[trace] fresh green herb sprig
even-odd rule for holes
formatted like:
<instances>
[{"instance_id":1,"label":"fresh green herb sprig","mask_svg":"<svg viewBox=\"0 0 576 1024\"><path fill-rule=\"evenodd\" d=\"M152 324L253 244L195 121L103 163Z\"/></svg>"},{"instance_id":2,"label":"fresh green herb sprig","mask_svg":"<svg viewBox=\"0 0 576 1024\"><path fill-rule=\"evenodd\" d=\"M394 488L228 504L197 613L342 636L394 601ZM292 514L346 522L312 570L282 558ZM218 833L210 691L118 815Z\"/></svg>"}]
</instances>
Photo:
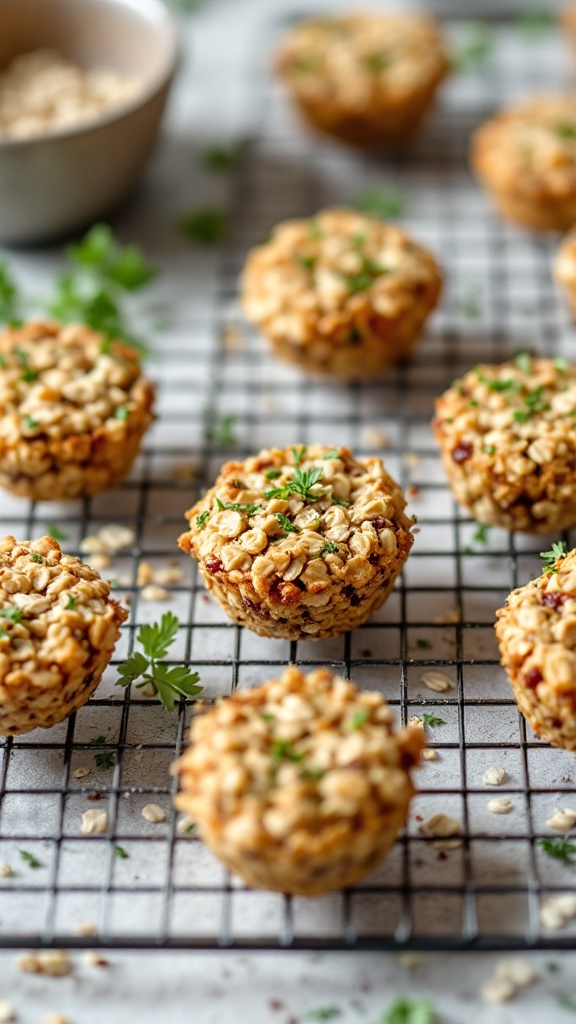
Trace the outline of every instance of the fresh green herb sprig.
<instances>
[{"instance_id":1,"label":"fresh green herb sprig","mask_svg":"<svg viewBox=\"0 0 576 1024\"><path fill-rule=\"evenodd\" d=\"M207 510L196 516L196 525L197 529L201 531L201 530L205 529L206 522L210 514L209 510Z\"/></svg>"},{"instance_id":2,"label":"fresh green herb sprig","mask_svg":"<svg viewBox=\"0 0 576 1024\"><path fill-rule=\"evenodd\" d=\"M567 556L567 547L565 542L560 542L553 542L550 550L539 553L543 563L542 569L544 574L552 575L558 572L558 567L556 563Z\"/></svg>"},{"instance_id":3,"label":"fresh green herb sprig","mask_svg":"<svg viewBox=\"0 0 576 1024\"><path fill-rule=\"evenodd\" d=\"M96 766L101 769L109 769L114 765L115 759L114 751L110 750L111 751L103 751L95 754L94 759Z\"/></svg>"},{"instance_id":4,"label":"fresh green herb sprig","mask_svg":"<svg viewBox=\"0 0 576 1024\"><path fill-rule=\"evenodd\" d=\"M518 390L519 386L517 382L511 378L506 378L502 379L496 378L490 378L481 371L477 371L477 377L478 381L488 387L490 391L499 392L513 392Z\"/></svg>"},{"instance_id":5,"label":"fresh green herb sprig","mask_svg":"<svg viewBox=\"0 0 576 1024\"><path fill-rule=\"evenodd\" d=\"M355 731L361 728L370 717L370 710L367 708L361 708L355 712L347 726L345 731Z\"/></svg>"},{"instance_id":6,"label":"fresh green herb sprig","mask_svg":"<svg viewBox=\"0 0 576 1024\"><path fill-rule=\"evenodd\" d=\"M422 720L425 726L431 728L442 726L446 724L446 721L438 717L433 714L427 713L423 713Z\"/></svg>"},{"instance_id":7,"label":"fresh green herb sprig","mask_svg":"<svg viewBox=\"0 0 576 1024\"><path fill-rule=\"evenodd\" d=\"M354 201L353 205L359 212L384 219L391 219L400 217L406 212L406 200L400 191L389 187L374 187L364 192Z\"/></svg>"},{"instance_id":8,"label":"fresh green herb sprig","mask_svg":"<svg viewBox=\"0 0 576 1024\"><path fill-rule=\"evenodd\" d=\"M275 739L272 744L271 755L274 761L279 762L285 759L297 763L303 761L305 757L304 753L296 750L292 744L288 741L280 739Z\"/></svg>"},{"instance_id":9,"label":"fresh green herb sprig","mask_svg":"<svg viewBox=\"0 0 576 1024\"><path fill-rule=\"evenodd\" d=\"M281 487L274 488L263 493L265 498L280 498L284 500L288 500L292 494L297 495L309 501L317 501L319 496L313 493L312 489L322 478L323 468L315 468L307 470L301 470L298 466L295 470L293 478Z\"/></svg>"},{"instance_id":10,"label":"fresh green herb sprig","mask_svg":"<svg viewBox=\"0 0 576 1024\"><path fill-rule=\"evenodd\" d=\"M298 448L292 447L291 449L293 456L295 466L300 466L300 465L308 447L304 445Z\"/></svg>"},{"instance_id":11,"label":"fresh green herb sprig","mask_svg":"<svg viewBox=\"0 0 576 1024\"><path fill-rule=\"evenodd\" d=\"M487 524L478 523L475 531L472 536L471 543L473 545L485 545L488 543L490 530L490 526ZM472 546L465 547L465 553L472 553Z\"/></svg>"},{"instance_id":12,"label":"fresh green herb sprig","mask_svg":"<svg viewBox=\"0 0 576 1024\"><path fill-rule=\"evenodd\" d=\"M342 457L341 452L336 449L332 449L323 456L323 460L328 460L339 459Z\"/></svg>"},{"instance_id":13,"label":"fresh green herb sprig","mask_svg":"<svg viewBox=\"0 0 576 1024\"><path fill-rule=\"evenodd\" d=\"M20 315L21 297L17 286L11 275L5 260L0 260L0 323L7 323L14 326L20 322Z\"/></svg>"},{"instance_id":14,"label":"fresh green herb sprig","mask_svg":"<svg viewBox=\"0 0 576 1024\"><path fill-rule=\"evenodd\" d=\"M262 505L258 504L243 503L233 502L225 503L216 497L215 499L218 511L228 510L244 512L250 516L255 514L257 511L262 509Z\"/></svg>"},{"instance_id":15,"label":"fresh green herb sprig","mask_svg":"<svg viewBox=\"0 0 576 1024\"><path fill-rule=\"evenodd\" d=\"M550 406L543 397L543 386L539 386L532 391L527 393L523 399L524 405L524 409L514 410L513 417L516 422L523 423L527 422L531 416L549 410Z\"/></svg>"},{"instance_id":16,"label":"fresh green herb sprig","mask_svg":"<svg viewBox=\"0 0 576 1024\"><path fill-rule=\"evenodd\" d=\"M43 866L41 863L33 854L28 851L24 850L19 850L19 854L21 859L32 869L37 869Z\"/></svg>"},{"instance_id":17,"label":"fresh green herb sprig","mask_svg":"<svg viewBox=\"0 0 576 1024\"><path fill-rule=\"evenodd\" d=\"M542 839L539 844L545 853L567 866L576 863L576 844L570 842L565 835L560 838L554 839Z\"/></svg>"},{"instance_id":18,"label":"fresh green herb sprig","mask_svg":"<svg viewBox=\"0 0 576 1024\"><path fill-rule=\"evenodd\" d=\"M452 59L453 69L457 72L463 72L480 69L485 67L493 51L494 41L492 35L484 25L478 24L472 27L467 37L463 42L459 50Z\"/></svg>"},{"instance_id":19,"label":"fresh green herb sprig","mask_svg":"<svg viewBox=\"0 0 576 1024\"><path fill-rule=\"evenodd\" d=\"M292 533L297 534L301 531L283 514L279 512L274 513L275 517L279 523L287 533Z\"/></svg>"},{"instance_id":20,"label":"fresh green herb sprig","mask_svg":"<svg viewBox=\"0 0 576 1024\"><path fill-rule=\"evenodd\" d=\"M81 322L104 334L105 338L111 340L121 339L143 352L144 346L132 335L122 303L124 295L139 291L157 276L157 269L146 261L140 249L135 245L122 246L106 223L94 225L79 243L68 247L67 254L70 266L57 277L55 295L46 305L48 312L61 322Z\"/></svg>"},{"instance_id":21,"label":"fresh green herb sprig","mask_svg":"<svg viewBox=\"0 0 576 1024\"><path fill-rule=\"evenodd\" d=\"M136 638L144 653L136 652L121 665L118 670L120 677L116 684L125 687L135 682L138 688L151 684L165 708L171 711L176 707L181 697L195 697L204 689L198 685L199 675L184 666L170 667L162 663L175 639L179 628L179 619L171 612L165 612L158 624L141 626Z\"/></svg>"},{"instance_id":22,"label":"fresh green herb sprig","mask_svg":"<svg viewBox=\"0 0 576 1024\"><path fill-rule=\"evenodd\" d=\"M304 1020L318 1022L322 1022L334 1020L342 1015L342 1009L336 1006L327 1006L311 1010L304 1014Z\"/></svg>"},{"instance_id":23,"label":"fresh green herb sprig","mask_svg":"<svg viewBox=\"0 0 576 1024\"><path fill-rule=\"evenodd\" d=\"M320 550L317 555L311 557L315 557L322 558L326 554L338 553L338 547L335 543L331 541L327 541Z\"/></svg>"},{"instance_id":24,"label":"fresh green herb sprig","mask_svg":"<svg viewBox=\"0 0 576 1024\"><path fill-rule=\"evenodd\" d=\"M237 169L242 160L247 148L247 139L242 139L228 145L217 145L207 148L202 155L202 164L211 170L226 172Z\"/></svg>"},{"instance_id":25,"label":"fresh green herb sprig","mask_svg":"<svg viewBox=\"0 0 576 1024\"><path fill-rule=\"evenodd\" d=\"M520 350L514 357L514 363L523 373L530 374L532 371L532 355L527 350Z\"/></svg>"},{"instance_id":26,"label":"fresh green herb sprig","mask_svg":"<svg viewBox=\"0 0 576 1024\"><path fill-rule=\"evenodd\" d=\"M413 1000L407 997L399 997L388 1009L377 1024L435 1024L438 1020L438 1016L433 1004L426 1000Z\"/></svg>"},{"instance_id":27,"label":"fresh green herb sprig","mask_svg":"<svg viewBox=\"0 0 576 1024\"><path fill-rule=\"evenodd\" d=\"M388 269L370 258L362 255L359 270L349 273L341 273L340 275L344 281L348 292L354 294L368 290L372 285L377 277L389 273Z\"/></svg>"},{"instance_id":28,"label":"fresh green herb sprig","mask_svg":"<svg viewBox=\"0 0 576 1024\"><path fill-rule=\"evenodd\" d=\"M46 524L46 531L48 536L52 539L58 542L62 542L68 540L68 535L61 530L60 529L57 524L51 523Z\"/></svg>"},{"instance_id":29,"label":"fresh green herb sprig","mask_svg":"<svg viewBox=\"0 0 576 1024\"><path fill-rule=\"evenodd\" d=\"M115 848L115 855L120 859L129 859L129 854L123 846L117 845Z\"/></svg>"},{"instance_id":30,"label":"fresh green herb sprig","mask_svg":"<svg viewBox=\"0 0 576 1024\"><path fill-rule=\"evenodd\" d=\"M235 433L235 417L230 414L225 415L219 418L215 417L212 413L208 413L206 417L206 424L204 432L205 439L220 447L227 448L236 446L237 440Z\"/></svg>"},{"instance_id":31,"label":"fresh green herb sprig","mask_svg":"<svg viewBox=\"0 0 576 1024\"><path fill-rule=\"evenodd\" d=\"M179 218L177 225L180 232L186 239L200 246L209 247L217 245L224 240L228 227L228 217L224 211L215 207L207 207L190 211Z\"/></svg>"},{"instance_id":32,"label":"fresh green herb sprig","mask_svg":"<svg viewBox=\"0 0 576 1024\"><path fill-rule=\"evenodd\" d=\"M21 623L23 616L22 611L14 606L8 606L0 609L0 618L11 622L15 624Z\"/></svg>"}]
</instances>

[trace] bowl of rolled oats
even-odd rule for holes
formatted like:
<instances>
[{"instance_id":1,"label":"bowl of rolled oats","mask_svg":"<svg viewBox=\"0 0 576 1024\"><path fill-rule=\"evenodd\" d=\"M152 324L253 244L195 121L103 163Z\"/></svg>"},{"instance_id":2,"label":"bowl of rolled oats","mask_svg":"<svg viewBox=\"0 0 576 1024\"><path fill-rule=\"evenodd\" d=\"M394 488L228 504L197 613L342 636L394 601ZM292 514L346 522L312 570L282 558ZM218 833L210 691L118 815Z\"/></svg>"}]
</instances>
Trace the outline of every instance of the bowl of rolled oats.
<instances>
[{"instance_id":1,"label":"bowl of rolled oats","mask_svg":"<svg viewBox=\"0 0 576 1024\"><path fill-rule=\"evenodd\" d=\"M132 193L154 145L177 62L176 28L167 7L159 0L32 0L4 0L0 6L0 243L32 245L71 234L113 210Z\"/></svg>"}]
</instances>

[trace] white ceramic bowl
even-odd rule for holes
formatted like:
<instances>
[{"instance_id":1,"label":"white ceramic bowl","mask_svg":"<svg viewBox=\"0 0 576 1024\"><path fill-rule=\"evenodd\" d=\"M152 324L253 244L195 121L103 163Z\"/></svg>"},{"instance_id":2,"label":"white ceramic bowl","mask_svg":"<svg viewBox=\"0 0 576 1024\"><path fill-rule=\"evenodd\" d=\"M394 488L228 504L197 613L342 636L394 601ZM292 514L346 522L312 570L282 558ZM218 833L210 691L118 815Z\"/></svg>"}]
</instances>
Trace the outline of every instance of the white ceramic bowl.
<instances>
[{"instance_id":1,"label":"white ceramic bowl","mask_svg":"<svg viewBox=\"0 0 576 1024\"><path fill-rule=\"evenodd\" d=\"M0 0L0 68L5 67L15 56L41 48L53 48L82 66L106 67L136 79L141 87L132 101L88 125L28 139L0 140L0 243L28 245L73 234L113 210L130 194L154 145L177 60L176 30L172 17L162 0Z\"/></svg>"}]
</instances>

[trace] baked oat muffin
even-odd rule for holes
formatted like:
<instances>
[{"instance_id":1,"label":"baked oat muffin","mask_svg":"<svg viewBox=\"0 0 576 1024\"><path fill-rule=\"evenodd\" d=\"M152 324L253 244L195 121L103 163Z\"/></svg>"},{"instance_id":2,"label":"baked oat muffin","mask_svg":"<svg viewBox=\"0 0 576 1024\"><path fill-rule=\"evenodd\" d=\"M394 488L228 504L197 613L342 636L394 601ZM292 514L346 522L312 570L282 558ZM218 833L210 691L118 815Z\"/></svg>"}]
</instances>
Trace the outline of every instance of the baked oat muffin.
<instances>
[{"instance_id":1,"label":"baked oat muffin","mask_svg":"<svg viewBox=\"0 0 576 1024\"><path fill-rule=\"evenodd\" d=\"M153 385L142 376L137 355L132 347L116 341L112 342L85 326L31 322L20 328L10 328L0 335L0 485L15 494L36 500L60 500L91 496L115 486L125 478L139 450L141 438L152 421Z\"/></svg>"},{"instance_id":2,"label":"baked oat muffin","mask_svg":"<svg viewBox=\"0 0 576 1024\"><path fill-rule=\"evenodd\" d=\"M576 231L571 231L563 240L558 250L553 267L554 279L565 289L573 317L576 320Z\"/></svg>"},{"instance_id":3,"label":"baked oat muffin","mask_svg":"<svg viewBox=\"0 0 576 1024\"><path fill-rule=\"evenodd\" d=\"M565 555L562 544L556 544L550 553L544 553L546 567L543 575L511 593L504 607L497 612L496 634L498 639L502 663L507 670L519 708L539 737L554 746L576 751L576 549Z\"/></svg>"},{"instance_id":4,"label":"baked oat muffin","mask_svg":"<svg viewBox=\"0 0 576 1024\"><path fill-rule=\"evenodd\" d=\"M74 557L63 554L57 542L46 536L36 541L18 541L11 535L0 540L0 735L18 735L39 727L47 728L61 721L86 703L96 688L109 661L120 633L119 628L128 613L110 598L110 586L100 578L97 572Z\"/></svg>"},{"instance_id":5,"label":"baked oat muffin","mask_svg":"<svg viewBox=\"0 0 576 1024\"><path fill-rule=\"evenodd\" d=\"M540 97L503 111L483 124L473 136L471 155L473 168L480 181L490 193L500 213L506 218L525 227L540 230L568 230L576 220L576 94Z\"/></svg>"},{"instance_id":6,"label":"baked oat muffin","mask_svg":"<svg viewBox=\"0 0 576 1024\"><path fill-rule=\"evenodd\" d=\"M412 547L411 520L404 514L405 500L400 488L387 473L380 458L355 459L346 448L331 449L316 445L264 450L242 462L226 462L213 488L186 514L191 528L179 538L180 548L196 557L207 587L231 619L263 636L292 639L325 638L350 630L366 621L383 604Z\"/></svg>"},{"instance_id":7,"label":"baked oat muffin","mask_svg":"<svg viewBox=\"0 0 576 1024\"><path fill-rule=\"evenodd\" d=\"M441 449L443 463L454 497L478 522L531 533L555 533L576 524L576 368L561 359L532 358L525 352L512 361L497 365L479 365L455 382L436 402L435 435Z\"/></svg>"},{"instance_id":8,"label":"baked oat muffin","mask_svg":"<svg viewBox=\"0 0 576 1024\"><path fill-rule=\"evenodd\" d=\"M260 327L276 355L307 370L352 379L370 378L409 356L430 313L440 298L442 283L440 270L432 255L397 227L347 209L330 209L311 219L289 221L279 225L268 242L250 251L241 281L243 307L248 317Z\"/></svg>"},{"instance_id":9,"label":"baked oat muffin","mask_svg":"<svg viewBox=\"0 0 576 1024\"><path fill-rule=\"evenodd\" d=\"M352 145L363 147L402 143L412 136L433 104L438 86L448 71L449 63L444 43L435 20L422 14L365 13L315 19L298 24L281 45L277 55L276 66L304 120L312 127Z\"/></svg>"},{"instance_id":10,"label":"baked oat muffin","mask_svg":"<svg viewBox=\"0 0 576 1024\"><path fill-rule=\"evenodd\" d=\"M409 771L417 764L425 739L423 729L392 730L393 713L379 692L362 692L324 667L304 676L297 667L289 667L280 677L254 689L238 692L192 722L191 745L174 767L180 775L181 793L175 798L176 806L194 818L201 837L226 866L248 885L282 892L312 896L353 884L375 869L387 854L405 820L414 789Z\"/></svg>"}]
</instances>

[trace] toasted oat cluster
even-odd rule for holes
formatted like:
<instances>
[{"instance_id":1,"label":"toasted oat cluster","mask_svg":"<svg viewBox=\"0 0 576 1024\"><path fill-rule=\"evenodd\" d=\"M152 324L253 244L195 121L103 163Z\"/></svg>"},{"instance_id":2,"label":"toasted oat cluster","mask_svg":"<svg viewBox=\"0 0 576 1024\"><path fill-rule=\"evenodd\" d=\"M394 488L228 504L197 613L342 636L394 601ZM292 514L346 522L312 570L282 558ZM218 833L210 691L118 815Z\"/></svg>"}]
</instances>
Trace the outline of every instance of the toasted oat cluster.
<instances>
[{"instance_id":1,"label":"toasted oat cluster","mask_svg":"<svg viewBox=\"0 0 576 1024\"><path fill-rule=\"evenodd\" d=\"M270 241L249 253L242 279L242 303L247 316L261 328L276 355L307 370L352 379L370 378L409 356L418 339L426 319L439 300L442 286L441 272L433 256L398 227L347 209L330 209L311 219L289 221L277 226Z\"/></svg>"},{"instance_id":2,"label":"toasted oat cluster","mask_svg":"<svg viewBox=\"0 0 576 1024\"><path fill-rule=\"evenodd\" d=\"M153 385L141 375L138 358L133 348L119 342L111 342L85 326L77 325L62 326L32 322L21 328L10 328L0 335L0 485L18 495L38 500L57 500L91 496L114 486L125 478L139 449L141 438L152 421Z\"/></svg>"},{"instance_id":3,"label":"toasted oat cluster","mask_svg":"<svg viewBox=\"0 0 576 1024\"><path fill-rule=\"evenodd\" d=\"M364 147L401 143L413 134L432 105L439 84L446 75L449 64L443 41L434 18L416 14L380 14L355 14L305 21L298 25L284 41L277 55L277 68L305 121L311 126L352 145Z\"/></svg>"},{"instance_id":4,"label":"toasted oat cluster","mask_svg":"<svg viewBox=\"0 0 576 1024\"><path fill-rule=\"evenodd\" d=\"M525 227L540 230L567 230L576 222L576 94L541 97L503 111L483 124L473 136L471 158L475 173L491 194L496 206L504 217Z\"/></svg>"},{"instance_id":5,"label":"toasted oat cluster","mask_svg":"<svg viewBox=\"0 0 576 1024\"><path fill-rule=\"evenodd\" d=\"M443 463L454 497L478 522L531 533L553 533L576 525L576 368L561 359L532 358L526 353L520 353L514 361L496 365L479 365L455 383L436 402L435 435L441 449Z\"/></svg>"},{"instance_id":6,"label":"toasted oat cluster","mask_svg":"<svg viewBox=\"0 0 576 1024\"><path fill-rule=\"evenodd\" d=\"M119 627L128 615L110 596L110 587L97 573L77 558L63 554L57 542L46 536L36 541L18 541L11 535L0 540L0 735L17 735L39 727L47 728L59 722L84 705L96 688L109 661L119 635Z\"/></svg>"},{"instance_id":7,"label":"toasted oat cluster","mask_svg":"<svg viewBox=\"0 0 576 1024\"><path fill-rule=\"evenodd\" d=\"M305 676L295 667L289 667L280 678L249 690L241 691L193 721L190 746L175 767L180 775L181 792L175 799L176 805L196 821L201 838L228 868L249 885L294 894L317 895L355 883L380 864L404 824L414 789L409 771L417 764L425 739L423 729L392 730L394 715L379 692L363 692L323 667Z\"/></svg>"},{"instance_id":8,"label":"toasted oat cluster","mask_svg":"<svg viewBox=\"0 0 576 1024\"><path fill-rule=\"evenodd\" d=\"M555 258L553 267L554 277L557 283L564 287L572 313L574 319L576 319L576 231L571 231L563 240Z\"/></svg>"},{"instance_id":9,"label":"toasted oat cluster","mask_svg":"<svg viewBox=\"0 0 576 1024\"><path fill-rule=\"evenodd\" d=\"M404 514L405 500L400 488L389 476L379 458L355 459L346 448L331 449L317 445L265 450L243 462L226 462L213 488L186 514L191 528L179 538L180 548L196 557L207 586L231 620L264 636L293 639L324 638L352 629L366 621L383 604L412 547L411 520Z\"/></svg>"},{"instance_id":10,"label":"toasted oat cluster","mask_svg":"<svg viewBox=\"0 0 576 1024\"><path fill-rule=\"evenodd\" d=\"M502 663L507 670L519 708L537 735L554 746L576 751L576 548L566 555L562 554L550 563L542 576L510 594L504 607L497 612L496 634L498 639Z\"/></svg>"}]
</instances>

